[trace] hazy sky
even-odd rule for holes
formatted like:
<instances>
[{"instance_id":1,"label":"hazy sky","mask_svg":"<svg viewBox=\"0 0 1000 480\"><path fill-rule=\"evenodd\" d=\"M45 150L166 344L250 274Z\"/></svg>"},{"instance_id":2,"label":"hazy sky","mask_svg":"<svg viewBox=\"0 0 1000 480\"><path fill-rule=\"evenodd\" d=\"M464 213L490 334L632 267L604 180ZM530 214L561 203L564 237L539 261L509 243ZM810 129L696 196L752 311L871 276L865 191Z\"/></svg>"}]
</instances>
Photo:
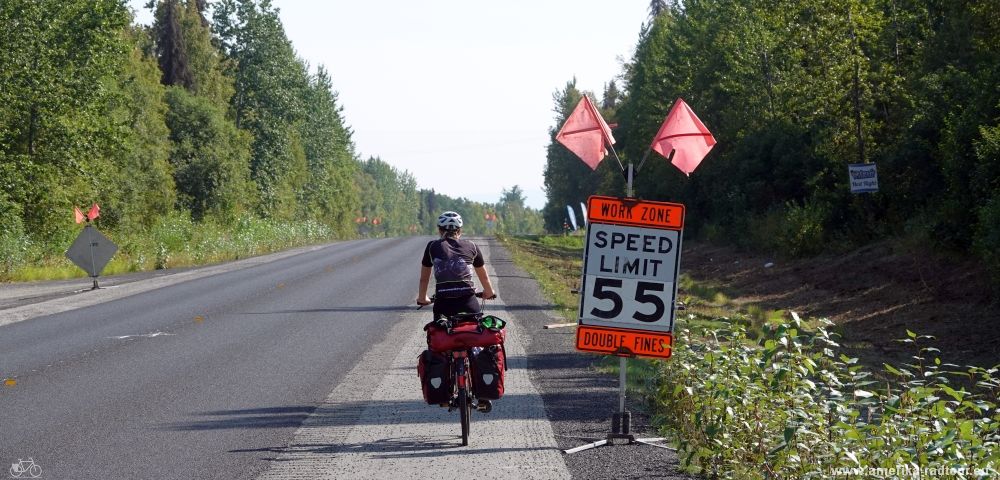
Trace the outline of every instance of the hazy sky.
<instances>
[{"instance_id":1,"label":"hazy sky","mask_svg":"<svg viewBox=\"0 0 1000 480\"><path fill-rule=\"evenodd\" d=\"M414 175L420 188L431 188L446 195L496 203L503 190L518 185L525 191L528 205L539 209L544 205L543 174L549 129L555 123L552 95L575 76L579 88L600 93L605 83L621 74L621 61L630 59L641 27L647 17L649 0L516 0L484 2L472 0L350 1L272 0L297 53L314 67L322 63L330 72L347 122L353 130L356 147L363 159L373 155ZM147 0L129 0L141 23L149 23L151 14L141 7Z\"/></svg>"}]
</instances>

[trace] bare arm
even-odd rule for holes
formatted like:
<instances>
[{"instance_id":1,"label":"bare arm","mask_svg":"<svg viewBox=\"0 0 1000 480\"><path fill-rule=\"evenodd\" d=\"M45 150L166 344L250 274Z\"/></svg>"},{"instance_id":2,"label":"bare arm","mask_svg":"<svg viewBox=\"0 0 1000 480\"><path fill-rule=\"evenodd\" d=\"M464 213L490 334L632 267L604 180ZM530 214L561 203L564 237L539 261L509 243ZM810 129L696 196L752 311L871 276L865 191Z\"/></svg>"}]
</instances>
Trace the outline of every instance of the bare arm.
<instances>
[{"instance_id":1,"label":"bare arm","mask_svg":"<svg viewBox=\"0 0 1000 480\"><path fill-rule=\"evenodd\" d=\"M494 298L496 295L487 272L484 266L482 267L476 267L475 271L483 288L483 298L486 299Z\"/></svg>"},{"instance_id":2,"label":"bare arm","mask_svg":"<svg viewBox=\"0 0 1000 480\"><path fill-rule=\"evenodd\" d=\"M427 293L430 278L432 271L432 267L421 266L421 268L418 292L417 303L421 305L426 305L431 303L430 298L428 298Z\"/></svg>"}]
</instances>

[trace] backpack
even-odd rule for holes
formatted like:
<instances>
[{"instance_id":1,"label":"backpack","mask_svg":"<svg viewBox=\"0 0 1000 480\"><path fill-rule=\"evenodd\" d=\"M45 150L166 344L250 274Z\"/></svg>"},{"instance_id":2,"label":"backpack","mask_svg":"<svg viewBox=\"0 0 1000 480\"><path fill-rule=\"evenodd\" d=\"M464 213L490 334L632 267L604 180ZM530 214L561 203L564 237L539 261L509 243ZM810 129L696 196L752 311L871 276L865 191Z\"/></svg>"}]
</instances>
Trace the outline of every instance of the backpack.
<instances>
[{"instance_id":1,"label":"backpack","mask_svg":"<svg viewBox=\"0 0 1000 480\"><path fill-rule=\"evenodd\" d=\"M445 355L428 350L424 350L418 358L417 372L420 378L424 400L429 404L446 404L450 402L452 391L451 378L448 359Z\"/></svg>"},{"instance_id":2,"label":"backpack","mask_svg":"<svg viewBox=\"0 0 1000 480\"><path fill-rule=\"evenodd\" d=\"M504 394L504 382L506 366L505 351L502 345L493 345L484 348L477 354L470 357L473 393L478 399L499 400Z\"/></svg>"}]
</instances>

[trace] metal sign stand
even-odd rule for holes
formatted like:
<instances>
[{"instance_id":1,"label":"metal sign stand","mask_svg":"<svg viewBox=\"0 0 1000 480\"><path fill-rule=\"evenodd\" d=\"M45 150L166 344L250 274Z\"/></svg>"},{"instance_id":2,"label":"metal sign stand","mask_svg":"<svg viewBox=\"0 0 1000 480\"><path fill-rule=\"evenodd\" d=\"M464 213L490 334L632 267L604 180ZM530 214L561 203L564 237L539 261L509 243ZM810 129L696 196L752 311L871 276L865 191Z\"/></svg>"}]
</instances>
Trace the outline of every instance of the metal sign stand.
<instances>
[{"instance_id":1,"label":"metal sign stand","mask_svg":"<svg viewBox=\"0 0 1000 480\"><path fill-rule=\"evenodd\" d=\"M95 242L91 242L89 246L91 266L91 271L95 273L92 277L93 281L93 285L91 290L95 290L100 289L98 282L98 278L99 274L97 271L94 251L97 244ZM85 229L94 228L88 223L85 227Z\"/></svg>"},{"instance_id":2,"label":"metal sign stand","mask_svg":"<svg viewBox=\"0 0 1000 480\"><path fill-rule=\"evenodd\" d=\"M663 437L637 438L631 434L631 414L625 407L627 376L627 356L623 352L620 356L619 371L619 412L612 415L612 429L605 439L562 451L566 454L572 454L607 445L617 445L616 440L624 440L623 444L641 444L676 451L676 449L666 446L653 443L667 441ZM627 182L627 197L631 198L633 194L633 181L634 177L633 164L629 162L626 176ZM620 166L622 165L612 145L611 150Z\"/></svg>"}]
</instances>

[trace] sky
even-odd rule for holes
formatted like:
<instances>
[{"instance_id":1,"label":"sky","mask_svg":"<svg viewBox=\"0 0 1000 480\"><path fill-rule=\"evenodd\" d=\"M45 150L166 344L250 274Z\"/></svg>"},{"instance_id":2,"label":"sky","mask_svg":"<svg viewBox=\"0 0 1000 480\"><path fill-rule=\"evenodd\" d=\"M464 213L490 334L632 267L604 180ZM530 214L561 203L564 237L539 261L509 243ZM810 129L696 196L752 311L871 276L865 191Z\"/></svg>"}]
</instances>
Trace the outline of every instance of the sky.
<instances>
[{"instance_id":1,"label":"sky","mask_svg":"<svg viewBox=\"0 0 1000 480\"><path fill-rule=\"evenodd\" d=\"M414 176L419 187L454 197L493 203L516 184L524 191L527 205L540 210L545 204L543 177L550 128L556 127L553 95L575 77L579 88L601 94L606 83L621 76L623 62L631 58L642 24L647 19L649 0L516 0L485 2L468 0L346 1L273 0L294 49L313 68L322 64L330 73L360 158L375 156ZM142 7L148 0L129 0L139 22L149 24L152 15Z\"/></svg>"}]
</instances>

